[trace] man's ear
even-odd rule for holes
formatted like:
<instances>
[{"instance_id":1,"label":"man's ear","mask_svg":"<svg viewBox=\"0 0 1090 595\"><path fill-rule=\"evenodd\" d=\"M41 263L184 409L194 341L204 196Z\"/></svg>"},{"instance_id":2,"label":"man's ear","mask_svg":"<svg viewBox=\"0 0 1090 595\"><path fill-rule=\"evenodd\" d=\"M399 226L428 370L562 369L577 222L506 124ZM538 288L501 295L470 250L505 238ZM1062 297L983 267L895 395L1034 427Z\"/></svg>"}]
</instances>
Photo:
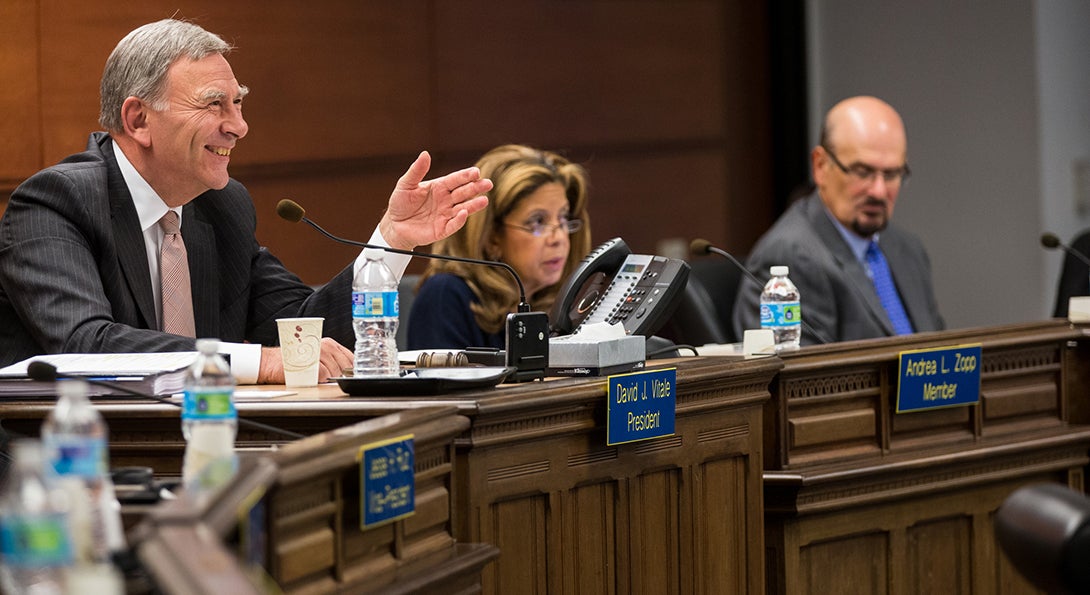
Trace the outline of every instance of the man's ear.
<instances>
[{"instance_id":1,"label":"man's ear","mask_svg":"<svg viewBox=\"0 0 1090 595\"><path fill-rule=\"evenodd\" d=\"M131 95L123 103L121 107L121 119L125 134L133 139L144 148L148 148L152 145L148 119L149 113L148 107L144 101Z\"/></svg>"},{"instance_id":2,"label":"man's ear","mask_svg":"<svg viewBox=\"0 0 1090 595\"><path fill-rule=\"evenodd\" d=\"M813 148L811 155L812 174L816 186L820 188L824 185L824 180L826 172L825 166L830 157L822 146L818 145Z\"/></svg>"}]
</instances>

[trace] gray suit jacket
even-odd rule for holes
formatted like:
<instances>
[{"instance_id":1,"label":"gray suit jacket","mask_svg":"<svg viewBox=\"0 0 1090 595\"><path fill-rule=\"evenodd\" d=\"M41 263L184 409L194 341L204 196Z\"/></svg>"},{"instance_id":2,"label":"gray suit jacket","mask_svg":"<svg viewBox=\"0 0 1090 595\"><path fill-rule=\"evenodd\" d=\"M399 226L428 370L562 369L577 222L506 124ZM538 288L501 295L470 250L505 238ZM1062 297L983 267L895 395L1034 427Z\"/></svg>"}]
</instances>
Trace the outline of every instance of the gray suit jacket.
<instances>
[{"instance_id":1,"label":"gray suit jacket","mask_svg":"<svg viewBox=\"0 0 1090 595\"><path fill-rule=\"evenodd\" d=\"M800 291L803 320L829 342L873 338L894 335L892 325L865 270L827 215L819 196L815 193L792 205L758 241L747 260L746 267L760 279L768 279L771 265L788 265L789 277ZM880 242L906 310L916 332L940 330L945 327L932 288L930 261L922 244L916 236L898 228L891 223L880 235ZM740 338L745 329L759 328L759 298L762 289L750 281L740 285L733 313L734 330ZM803 329L802 341L803 345L825 342Z\"/></svg>"},{"instance_id":2,"label":"gray suit jacket","mask_svg":"<svg viewBox=\"0 0 1090 595\"><path fill-rule=\"evenodd\" d=\"M144 240L130 193L119 170L108 134L93 133L86 150L34 175L15 190L0 224L0 366L38 354L69 352L147 352L195 349L195 340L159 332L157 326ZM347 346L354 345L350 305L352 266L347 267L320 291L313 291L255 240L256 214L250 195L240 183L232 179L223 190L205 192L184 207L182 230L190 265L197 336L267 345L278 344L276 317L325 316L324 333Z\"/></svg>"}]
</instances>

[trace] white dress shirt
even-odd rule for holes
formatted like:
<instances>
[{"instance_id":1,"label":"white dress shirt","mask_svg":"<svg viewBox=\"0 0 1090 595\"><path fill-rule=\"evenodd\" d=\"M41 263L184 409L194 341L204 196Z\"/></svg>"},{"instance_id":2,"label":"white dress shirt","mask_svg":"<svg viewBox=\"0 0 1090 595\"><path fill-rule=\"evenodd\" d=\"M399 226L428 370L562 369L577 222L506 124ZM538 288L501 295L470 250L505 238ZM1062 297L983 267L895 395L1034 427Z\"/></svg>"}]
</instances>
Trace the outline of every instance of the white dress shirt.
<instances>
[{"instance_id":1,"label":"white dress shirt","mask_svg":"<svg viewBox=\"0 0 1090 595\"><path fill-rule=\"evenodd\" d=\"M168 209L167 205L137 171L117 144L113 141L113 148L122 174L132 197L144 237L158 328L162 328L161 291L158 281L160 273L160 249L164 234L158 223ZM220 352L230 354L232 372L239 384L253 384L257 382L261 355L261 345L242 343L220 342ZM407 255L387 253L385 259L387 265L399 280L402 276L412 258ZM376 227L368 243L384 246L389 246ZM366 260L362 250L353 263L354 274L358 272ZM185 225L181 207L173 209L179 216L179 226ZM346 303L345 308L351 307Z\"/></svg>"}]
</instances>

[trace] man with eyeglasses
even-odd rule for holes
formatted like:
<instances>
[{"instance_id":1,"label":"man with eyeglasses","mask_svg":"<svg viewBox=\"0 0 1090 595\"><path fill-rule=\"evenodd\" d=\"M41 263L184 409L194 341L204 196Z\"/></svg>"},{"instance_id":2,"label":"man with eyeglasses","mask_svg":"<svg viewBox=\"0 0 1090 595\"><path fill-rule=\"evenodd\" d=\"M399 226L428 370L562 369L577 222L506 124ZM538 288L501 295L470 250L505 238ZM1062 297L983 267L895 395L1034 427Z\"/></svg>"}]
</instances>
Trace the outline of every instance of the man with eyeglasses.
<instances>
[{"instance_id":1,"label":"man with eyeglasses","mask_svg":"<svg viewBox=\"0 0 1090 595\"><path fill-rule=\"evenodd\" d=\"M764 280L771 265L788 265L790 278L798 288L802 300L803 345L907 334L945 328L932 287L931 266L924 246L916 236L891 224L895 204L910 172L906 156L906 135L902 119L890 105L874 97L860 96L843 100L828 111L822 128L820 144L810 153L816 190L791 206L757 242L746 263L748 269ZM762 289L743 282L735 302L733 324L738 337L745 329L759 328L759 297Z\"/></svg>"}]
</instances>

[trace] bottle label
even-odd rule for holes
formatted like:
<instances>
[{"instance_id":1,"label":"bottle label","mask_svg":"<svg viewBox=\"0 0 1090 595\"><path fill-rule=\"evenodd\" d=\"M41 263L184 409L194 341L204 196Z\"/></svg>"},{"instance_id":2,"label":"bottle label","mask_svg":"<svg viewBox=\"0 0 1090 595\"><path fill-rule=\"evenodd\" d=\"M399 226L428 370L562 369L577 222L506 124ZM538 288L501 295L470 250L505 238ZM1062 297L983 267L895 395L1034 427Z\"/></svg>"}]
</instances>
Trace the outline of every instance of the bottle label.
<instances>
[{"instance_id":1,"label":"bottle label","mask_svg":"<svg viewBox=\"0 0 1090 595\"><path fill-rule=\"evenodd\" d=\"M63 476L73 476L86 479L102 477L108 473L108 447L105 439L101 437L61 436L53 435L45 440L45 446L50 455L52 464L57 474Z\"/></svg>"},{"instance_id":2,"label":"bottle label","mask_svg":"<svg viewBox=\"0 0 1090 595\"><path fill-rule=\"evenodd\" d=\"M800 302L797 301L793 302L765 303L760 305L760 323L762 328L787 328L796 327L801 325L801 309Z\"/></svg>"},{"instance_id":3,"label":"bottle label","mask_svg":"<svg viewBox=\"0 0 1090 595\"><path fill-rule=\"evenodd\" d=\"M382 318L399 316L399 305L398 292L394 291L386 292L352 292L353 318Z\"/></svg>"},{"instance_id":4,"label":"bottle label","mask_svg":"<svg viewBox=\"0 0 1090 595\"><path fill-rule=\"evenodd\" d=\"M0 550L5 564L22 567L54 567L67 565L71 562L72 556L65 515L58 513L51 514L21 515L5 515L0 522Z\"/></svg>"},{"instance_id":5,"label":"bottle label","mask_svg":"<svg viewBox=\"0 0 1090 595\"><path fill-rule=\"evenodd\" d=\"M233 389L216 387L211 389L197 390L186 390L183 399L182 418L188 420L218 420L237 419L237 414L233 399Z\"/></svg>"}]
</instances>

